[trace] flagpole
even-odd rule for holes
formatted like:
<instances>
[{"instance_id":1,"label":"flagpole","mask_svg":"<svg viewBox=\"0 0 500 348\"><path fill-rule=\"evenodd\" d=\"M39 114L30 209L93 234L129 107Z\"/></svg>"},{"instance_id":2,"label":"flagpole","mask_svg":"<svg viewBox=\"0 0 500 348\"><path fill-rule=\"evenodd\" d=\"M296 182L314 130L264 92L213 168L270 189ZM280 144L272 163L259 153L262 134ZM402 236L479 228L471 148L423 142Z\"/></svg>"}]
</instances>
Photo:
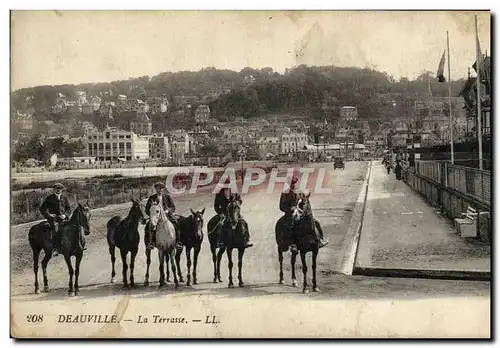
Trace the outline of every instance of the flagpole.
<instances>
[{"instance_id":1,"label":"flagpole","mask_svg":"<svg viewBox=\"0 0 500 348\"><path fill-rule=\"evenodd\" d=\"M480 59L479 55L481 54L479 46L479 42L477 26L477 14L475 17L476 45L476 72L477 72L476 76L477 94L476 92L477 100L477 133L478 139L479 161L479 169L483 170L483 164L482 143L482 135L481 112L481 108L480 85L480 73L481 69L480 64Z\"/></svg>"},{"instance_id":2,"label":"flagpole","mask_svg":"<svg viewBox=\"0 0 500 348\"><path fill-rule=\"evenodd\" d=\"M452 106L451 93L451 75L450 60L449 39L449 34L447 30L447 39L448 71L448 91L449 107L449 111L450 133L450 140L451 160L451 164L454 164L454 149L453 128Z\"/></svg>"}]
</instances>

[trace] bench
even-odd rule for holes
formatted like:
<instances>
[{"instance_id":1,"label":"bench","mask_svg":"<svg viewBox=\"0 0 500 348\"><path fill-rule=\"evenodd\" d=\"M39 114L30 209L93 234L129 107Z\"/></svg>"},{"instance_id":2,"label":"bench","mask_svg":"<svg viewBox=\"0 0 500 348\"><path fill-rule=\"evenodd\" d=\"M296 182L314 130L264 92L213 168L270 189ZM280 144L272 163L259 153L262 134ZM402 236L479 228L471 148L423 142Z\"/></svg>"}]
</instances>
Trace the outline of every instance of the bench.
<instances>
[{"instance_id":1,"label":"bench","mask_svg":"<svg viewBox=\"0 0 500 348\"><path fill-rule=\"evenodd\" d=\"M478 221L479 215L475 208L468 206L466 213L462 213L462 218L455 218L455 226L457 230L460 234L462 238L471 237L477 237L478 231Z\"/></svg>"}]
</instances>

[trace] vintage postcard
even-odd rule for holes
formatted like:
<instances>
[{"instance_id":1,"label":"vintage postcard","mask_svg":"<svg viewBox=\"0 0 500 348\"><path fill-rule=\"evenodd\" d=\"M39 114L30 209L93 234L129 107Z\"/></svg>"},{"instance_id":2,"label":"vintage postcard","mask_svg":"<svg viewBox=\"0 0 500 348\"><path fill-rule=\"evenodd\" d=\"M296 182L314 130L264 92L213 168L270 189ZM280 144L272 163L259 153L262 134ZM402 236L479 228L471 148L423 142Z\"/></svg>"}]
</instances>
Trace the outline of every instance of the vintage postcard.
<instances>
[{"instance_id":1,"label":"vintage postcard","mask_svg":"<svg viewBox=\"0 0 500 348\"><path fill-rule=\"evenodd\" d=\"M10 335L18 338L491 338L492 143L491 138L491 13L487 11L73 11L12 10L11 17L10 160Z\"/></svg>"}]
</instances>

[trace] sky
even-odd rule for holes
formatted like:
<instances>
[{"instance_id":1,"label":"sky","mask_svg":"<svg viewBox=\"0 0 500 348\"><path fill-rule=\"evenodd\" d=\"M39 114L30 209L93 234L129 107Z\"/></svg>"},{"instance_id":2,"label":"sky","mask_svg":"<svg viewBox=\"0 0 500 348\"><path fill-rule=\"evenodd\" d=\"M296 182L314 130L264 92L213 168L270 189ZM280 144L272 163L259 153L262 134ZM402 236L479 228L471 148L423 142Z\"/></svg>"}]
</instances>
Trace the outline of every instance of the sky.
<instances>
[{"instance_id":1,"label":"sky","mask_svg":"<svg viewBox=\"0 0 500 348\"><path fill-rule=\"evenodd\" d=\"M482 51L490 51L490 12L388 11L127 11L13 11L11 17L11 90L42 85L72 84L111 81L156 74L167 71L198 70L208 67L238 71L245 67L259 68L270 67L281 73L298 64L366 67L385 72L397 79L404 77L414 78L427 70L436 73L440 57L446 48L446 32L449 31L451 79L466 77L468 69L476 59L474 14L478 14L478 33Z\"/></svg>"}]
</instances>

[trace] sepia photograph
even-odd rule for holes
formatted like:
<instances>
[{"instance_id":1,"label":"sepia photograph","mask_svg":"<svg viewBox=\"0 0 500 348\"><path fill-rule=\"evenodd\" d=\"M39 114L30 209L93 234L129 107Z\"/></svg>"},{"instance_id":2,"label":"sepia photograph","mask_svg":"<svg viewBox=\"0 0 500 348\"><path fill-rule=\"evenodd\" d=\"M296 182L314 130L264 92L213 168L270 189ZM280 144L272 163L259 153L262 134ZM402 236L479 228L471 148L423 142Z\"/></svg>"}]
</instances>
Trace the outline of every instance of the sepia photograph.
<instances>
[{"instance_id":1,"label":"sepia photograph","mask_svg":"<svg viewBox=\"0 0 500 348\"><path fill-rule=\"evenodd\" d=\"M492 195L492 13L488 10L369 10L18 10L10 10L10 140L9 330L11 339L437 339L491 339Z\"/></svg>"}]
</instances>

